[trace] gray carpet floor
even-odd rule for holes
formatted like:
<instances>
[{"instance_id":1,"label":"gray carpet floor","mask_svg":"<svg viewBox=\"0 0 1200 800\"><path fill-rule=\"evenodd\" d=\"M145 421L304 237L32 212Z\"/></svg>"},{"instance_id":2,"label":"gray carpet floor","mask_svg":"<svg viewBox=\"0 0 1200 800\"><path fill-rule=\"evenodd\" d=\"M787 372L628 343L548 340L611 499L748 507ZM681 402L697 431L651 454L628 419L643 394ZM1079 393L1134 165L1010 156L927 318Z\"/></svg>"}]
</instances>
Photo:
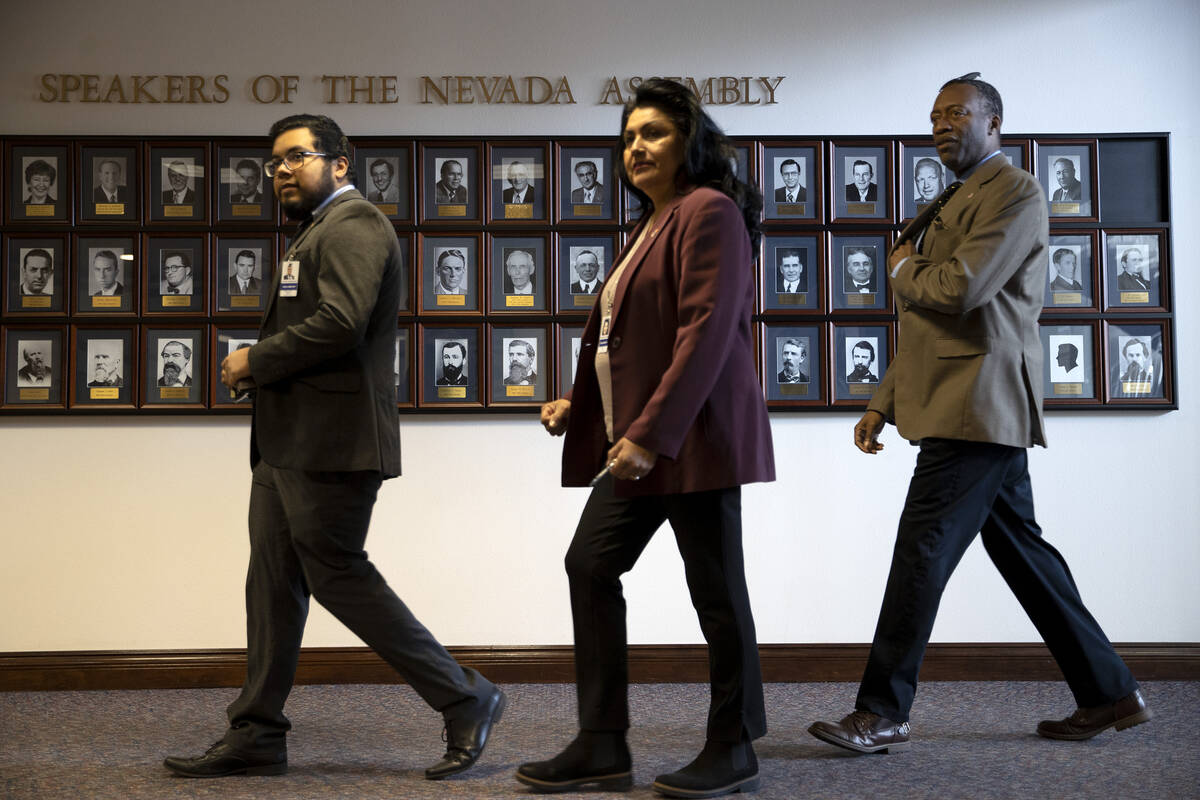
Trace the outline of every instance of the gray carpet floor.
<instances>
[{"instance_id":1,"label":"gray carpet floor","mask_svg":"<svg viewBox=\"0 0 1200 800\"><path fill-rule=\"evenodd\" d=\"M530 795L511 775L519 762L552 756L575 734L572 685L508 685L509 707L480 764L460 777L437 783L424 781L421 770L441 756L441 720L406 686L304 686L295 688L287 708L294 727L289 739L289 773L281 777L192 780L173 777L160 764L165 754L198 755L222 733L224 707L237 693L231 689L0 693L0 796L3 800L213 798L236 799L509 798ZM859 756L831 748L804 731L814 719L837 719L851 709L855 685L840 683L767 685L769 734L756 743L763 783L755 798L1004 798L1200 798L1200 750L1196 740L1200 682L1153 682L1142 687L1157 718L1147 724L1118 733L1111 730L1087 742L1051 742L1032 733L1038 719L1065 716L1074 705L1062 683L923 683L913 712L914 742L908 750L890 755ZM637 685L630 690L635 786L631 794L578 793L562 797L650 798L652 778L687 763L701 747L708 689L694 684Z\"/></svg>"}]
</instances>

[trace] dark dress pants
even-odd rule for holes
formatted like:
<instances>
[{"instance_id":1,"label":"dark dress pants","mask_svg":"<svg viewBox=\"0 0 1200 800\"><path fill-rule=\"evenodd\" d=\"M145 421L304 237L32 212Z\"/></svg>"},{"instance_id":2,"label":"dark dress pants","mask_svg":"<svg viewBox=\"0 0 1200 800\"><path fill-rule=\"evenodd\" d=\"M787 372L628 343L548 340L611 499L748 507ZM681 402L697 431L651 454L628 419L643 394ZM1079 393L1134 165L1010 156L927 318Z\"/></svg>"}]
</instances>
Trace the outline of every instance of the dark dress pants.
<instances>
[{"instance_id":1,"label":"dark dress pants","mask_svg":"<svg viewBox=\"0 0 1200 800\"><path fill-rule=\"evenodd\" d=\"M565 559L570 586L574 632L578 703L581 729L595 731L624 731L629 727L626 610L619 576L631 569L656 530L667 520L671 524L684 565L687 582L709 652L711 699L707 730L708 739L734 742L761 737L766 731L763 689L754 624L745 580L741 535L740 487L684 494L623 498L613 496L613 479L608 475L594 489L586 505Z\"/></svg>"},{"instance_id":2,"label":"dark dress pants","mask_svg":"<svg viewBox=\"0 0 1200 800\"><path fill-rule=\"evenodd\" d=\"M435 709L442 711L465 700L487 698L494 686L472 669L463 669L393 592L371 562L363 548L381 477L378 472L307 472L274 468L261 461L254 469L249 512L250 556L246 585L247 629L247 677L240 695L228 708L230 726L224 741L244 751L272 751L282 749L290 724L282 710L293 683L307 613L310 594L387 662Z\"/></svg>"},{"instance_id":3,"label":"dark dress pants","mask_svg":"<svg viewBox=\"0 0 1200 800\"><path fill-rule=\"evenodd\" d=\"M902 514L879 620L855 706L898 722L908 721L921 663L944 588L957 564L977 533L981 533L985 550L1043 638L1062 671L1079 707L1089 707L1113 702L1138 688L1136 681L1082 601L1066 563L1056 549L1046 542L1036 521L1025 449L1002 445L941 439L924 439Z\"/></svg>"}]
</instances>

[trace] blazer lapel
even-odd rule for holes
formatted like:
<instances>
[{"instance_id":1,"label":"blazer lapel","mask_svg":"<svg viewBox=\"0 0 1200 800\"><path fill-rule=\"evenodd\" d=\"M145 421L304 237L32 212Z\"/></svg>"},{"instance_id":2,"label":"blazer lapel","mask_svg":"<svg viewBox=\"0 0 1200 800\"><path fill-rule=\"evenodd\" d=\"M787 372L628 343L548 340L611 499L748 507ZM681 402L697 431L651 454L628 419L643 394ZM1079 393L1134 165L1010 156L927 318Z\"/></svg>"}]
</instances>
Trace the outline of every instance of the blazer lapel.
<instances>
[{"instance_id":1,"label":"blazer lapel","mask_svg":"<svg viewBox=\"0 0 1200 800\"><path fill-rule=\"evenodd\" d=\"M1002 154L993 157L974 171L941 210L940 214L944 214L949 219L956 219L967 205L974 202L975 195L989 182L996 177L1007 163ZM939 231L939 225L930 224L926 233L926 239L922 246L922 252L932 255L934 242Z\"/></svg>"},{"instance_id":2,"label":"blazer lapel","mask_svg":"<svg viewBox=\"0 0 1200 800\"><path fill-rule=\"evenodd\" d=\"M357 190L352 189L339 195L305 226L296 236L292 244L288 249L289 254L297 252L300 246L312 232L325 218L333 207L352 197L363 197ZM271 284L271 288L263 317L263 327L273 311L278 294L278 289L283 271L282 264L276 269Z\"/></svg>"},{"instance_id":3,"label":"blazer lapel","mask_svg":"<svg viewBox=\"0 0 1200 800\"><path fill-rule=\"evenodd\" d=\"M676 196L662 213L662 217L658 222L656 230L652 230L638 250L631 253L615 290L614 304L610 324L610 330L614 327L619 314L623 298L631 279L657 241L663 238L663 233L673 221L680 203L685 195ZM618 258L624 258L629 248L633 246L646 224L644 219L631 235L630 242Z\"/></svg>"}]
</instances>

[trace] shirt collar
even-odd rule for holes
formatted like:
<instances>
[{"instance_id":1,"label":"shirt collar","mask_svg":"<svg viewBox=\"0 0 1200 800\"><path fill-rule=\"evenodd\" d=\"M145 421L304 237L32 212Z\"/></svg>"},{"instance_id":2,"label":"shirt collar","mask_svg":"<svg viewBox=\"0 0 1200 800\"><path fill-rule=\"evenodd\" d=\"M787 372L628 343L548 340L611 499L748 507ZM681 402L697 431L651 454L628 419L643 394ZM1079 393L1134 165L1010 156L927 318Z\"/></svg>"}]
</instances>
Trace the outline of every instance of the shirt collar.
<instances>
[{"instance_id":1,"label":"shirt collar","mask_svg":"<svg viewBox=\"0 0 1200 800\"><path fill-rule=\"evenodd\" d=\"M312 212L312 216L315 217L321 213L335 198L344 193L355 188L354 184L348 184L336 190L332 193Z\"/></svg>"},{"instance_id":2,"label":"shirt collar","mask_svg":"<svg viewBox=\"0 0 1200 800\"><path fill-rule=\"evenodd\" d=\"M965 182L978 168L991 159L1001 154L1001 150L997 149L963 172L956 174L956 179L961 182Z\"/></svg>"}]
</instances>

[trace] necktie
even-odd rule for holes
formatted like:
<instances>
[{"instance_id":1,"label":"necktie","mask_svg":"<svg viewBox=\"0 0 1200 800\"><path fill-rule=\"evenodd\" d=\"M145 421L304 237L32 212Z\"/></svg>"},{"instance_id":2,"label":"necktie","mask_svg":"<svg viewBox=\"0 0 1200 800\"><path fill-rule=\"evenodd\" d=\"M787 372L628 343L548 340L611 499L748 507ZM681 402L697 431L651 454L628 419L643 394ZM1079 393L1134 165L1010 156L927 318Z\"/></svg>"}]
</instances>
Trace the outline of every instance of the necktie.
<instances>
[{"instance_id":1,"label":"necktie","mask_svg":"<svg viewBox=\"0 0 1200 800\"><path fill-rule=\"evenodd\" d=\"M794 201L794 194L791 190L787 193L787 197L786 199L788 203L793 203Z\"/></svg>"},{"instance_id":2,"label":"necktie","mask_svg":"<svg viewBox=\"0 0 1200 800\"><path fill-rule=\"evenodd\" d=\"M176 287L171 287L170 289L170 293L173 294L178 294L180 290Z\"/></svg>"}]
</instances>

